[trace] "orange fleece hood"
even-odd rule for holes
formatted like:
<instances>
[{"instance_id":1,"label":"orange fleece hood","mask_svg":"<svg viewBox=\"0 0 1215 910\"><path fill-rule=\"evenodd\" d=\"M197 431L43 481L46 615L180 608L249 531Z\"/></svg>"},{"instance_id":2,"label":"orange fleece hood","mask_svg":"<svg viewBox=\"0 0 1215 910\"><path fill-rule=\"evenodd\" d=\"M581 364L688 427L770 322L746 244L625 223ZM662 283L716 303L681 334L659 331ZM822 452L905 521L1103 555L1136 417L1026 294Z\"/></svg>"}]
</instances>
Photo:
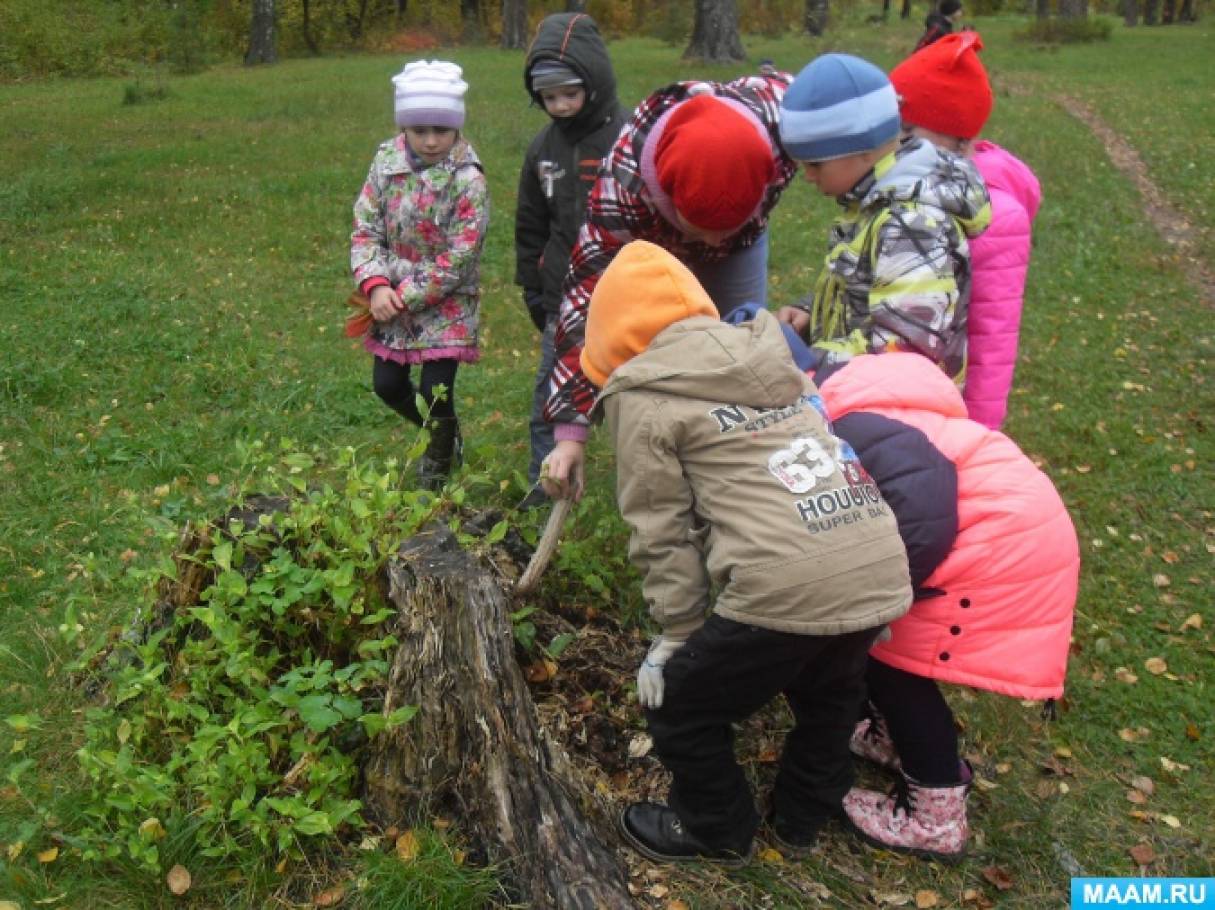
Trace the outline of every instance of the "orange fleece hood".
<instances>
[{"instance_id":1,"label":"orange fleece hood","mask_svg":"<svg viewBox=\"0 0 1215 910\"><path fill-rule=\"evenodd\" d=\"M647 241L637 240L625 245L601 275L591 296L580 363L584 374L597 388L602 388L616 369L646 349L657 335L674 323L698 315L718 317L718 311L705 290L687 267L664 249Z\"/></svg>"}]
</instances>

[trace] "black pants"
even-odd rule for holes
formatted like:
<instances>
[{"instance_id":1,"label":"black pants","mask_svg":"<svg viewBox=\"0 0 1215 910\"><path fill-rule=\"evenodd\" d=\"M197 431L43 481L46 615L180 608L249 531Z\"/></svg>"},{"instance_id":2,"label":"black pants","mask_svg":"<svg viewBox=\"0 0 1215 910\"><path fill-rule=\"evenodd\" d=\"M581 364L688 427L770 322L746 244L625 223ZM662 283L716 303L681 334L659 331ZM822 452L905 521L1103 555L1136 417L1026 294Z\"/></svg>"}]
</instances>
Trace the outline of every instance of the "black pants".
<instances>
[{"instance_id":1,"label":"black pants","mask_svg":"<svg viewBox=\"0 0 1215 910\"><path fill-rule=\"evenodd\" d=\"M376 395L391 408L416 425L423 426L423 416L417 405L417 397L419 393L429 410L430 417L436 421L455 417L454 398L454 384L459 361L452 359L442 359L423 362L420 369L420 384L416 391L411 378L411 366L377 357L373 358L373 385ZM436 387L440 385L444 386L446 390L442 398L436 401Z\"/></svg>"},{"instance_id":2,"label":"black pants","mask_svg":"<svg viewBox=\"0 0 1215 910\"><path fill-rule=\"evenodd\" d=\"M841 800L854 781L848 742L860 710L867 652L878 630L870 629L838 636L809 636L766 630L713 615L670 660L664 671L665 693L663 707L646 713L655 753L674 778L668 802L687 829L711 847L746 850L758 826L759 817L743 772L734 759L732 723L746 719L783 691L797 723L786 739L773 794L773 808L788 824L814 826L841 812Z\"/></svg>"},{"instance_id":3,"label":"black pants","mask_svg":"<svg viewBox=\"0 0 1215 910\"><path fill-rule=\"evenodd\" d=\"M945 786L959 782L958 740L952 712L935 681L891 667L871 658L865 674L869 700L882 715L906 774L921 783L933 786Z\"/></svg>"}]
</instances>

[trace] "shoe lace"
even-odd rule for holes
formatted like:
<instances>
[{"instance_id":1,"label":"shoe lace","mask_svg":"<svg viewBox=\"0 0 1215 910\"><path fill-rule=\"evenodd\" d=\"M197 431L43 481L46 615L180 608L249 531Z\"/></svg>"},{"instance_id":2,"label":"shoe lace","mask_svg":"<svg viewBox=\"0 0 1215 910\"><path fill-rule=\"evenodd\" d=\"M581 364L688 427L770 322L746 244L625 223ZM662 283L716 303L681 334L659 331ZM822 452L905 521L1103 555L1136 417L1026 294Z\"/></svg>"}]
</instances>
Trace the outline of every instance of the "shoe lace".
<instances>
[{"instance_id":1,"label":"shoe lace","mask_svg":"<svg viewBox=\"0 0 1215 910\"><path fill-rule=\"evenodd\" d=\"M900 777L891 788L888 795L893 798L894 804L892 812L902 811L905 816L911 815L915 808L914 793L905 777Z\"/></svg>"}]
</instances>

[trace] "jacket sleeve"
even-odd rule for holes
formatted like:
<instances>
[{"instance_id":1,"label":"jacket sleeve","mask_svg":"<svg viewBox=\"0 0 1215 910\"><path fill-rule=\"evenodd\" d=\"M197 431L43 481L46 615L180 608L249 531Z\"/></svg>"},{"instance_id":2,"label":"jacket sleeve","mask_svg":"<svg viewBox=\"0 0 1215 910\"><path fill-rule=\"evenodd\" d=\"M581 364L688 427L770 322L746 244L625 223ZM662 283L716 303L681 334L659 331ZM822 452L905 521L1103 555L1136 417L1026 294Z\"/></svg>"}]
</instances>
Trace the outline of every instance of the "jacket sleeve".
<instances>
[{"instance_id":1,"label":"jacket sleeve","mask_svg":"<svg viewBox=\"0 0 1215 910\"><path fill-rule=\"evenodd\" d=\"M892 209L889 217L880 227L873 254L873 280L869 294L869 311L872 324L869 351L876 353L891 347L919 352L934 362L941 363L958 329L954 324L959 295L947 233L953 222L949 215L933 207L921 206L912 209Z\"/></svg>"},{"instance_id":2,"label":"jacket sleeve","mask_svg":"<svg viewBox=\"0 0 1215 910\"><path fill-rule=\"evenodd\" d=\"M515 226L515 245L516 259L515 284L530 290L540 291L543 287L540 266L544 250L549 238L551 229L548 205L537 172L536 144L534 142L526 157L519 178Z\"/></svg>"},{"instance_id":3,"label":"jacket sleeve","mask_svg":"<svg viewBox=\"0 0 1215 910\"><path fill-rule=\"evenodd\" d=\"M581 371L580 358L585 336L585 324L591 295L602 273L622 247L635 236L645 234L645 230L634 230L641 212L649 214L648 206L638 197L624 188L605 170L597 179L589 201L587 219L581 228L570 258L570 263L565 280L555 341L556 354L544 419L556 423L585 423L596 394L594 387Z\"/></svg>"},{"instance_id":4,"label":"jacket sleeve","mask_svg":"<svg viewBox=\"0 0 1215 910\"><path fill-rule=\"evenodd\" d=\"M1024 290L1031 249L1031 227L1029 213L1009 194L992 190L993 218L991 228L971 243L972 291L968 315L968 361L963 395L970 418L992 429L1000 429L1007 412L1007 401L1015 369Z\"/></svg>"},{"instance_id":5,"label":"jacket sleeve","mask_svg":"<svg viewBox=\"0 0 1215 910\"><path fill-rule=\"evenodd\" d=\"M446 238L446 249L434 257L415 264L410 273L397 288L408 311L416 313L428 307L437 305L450 296L467 281L477 268L489 220L489 200L486 180L480 167L468 166L455 176L458 196L451 219L442 228Z\"/></svg>"},{"instance_id":6,"label":"jacket sleeve","mask_svg":"<svg viewBox=\"0 0 1215 910\"><path fill-rule=\"evenodd\" d=\"M365 182L353 206L353 227L351 238L350 265L356 284L360 286L370 278L379 278L390 281L386 224L383 208L384 180L379 168L378 154L370 168Z\"/></svg>"},{"instance_id":7,"label":"jacket sleeve","mask_svg":"<svg viewBox=\"0 0 1215 910\"><path fill-rule=\"evenodd\" d=\"M893 512L906 549L913 588L918 589L953 549L958 530L958 500L956 466L935 447L923 432L899 421L869 412L852 412L832 422L833 432L851 445Z\"/></svg>"},{"instance_id":8,"label":"jacket sleeve","mask_svg":"<svg viewBox=\"0 0 1215 910\"><path fill-rule=\"evenodd\" d=\"M650 402L642 406L613 395L608 425L612 429L617 465L617 497L622 516L631 529L629 557L642 578L642 591L653 618L666 633L689 634L703 624L709 603L709 577L701 546L703 531L698 528L693 506L693 495L674 446L659 427L660 405ZM621 411L627 411L627 416L621 421Z\"/></svg>"}]
</instances>

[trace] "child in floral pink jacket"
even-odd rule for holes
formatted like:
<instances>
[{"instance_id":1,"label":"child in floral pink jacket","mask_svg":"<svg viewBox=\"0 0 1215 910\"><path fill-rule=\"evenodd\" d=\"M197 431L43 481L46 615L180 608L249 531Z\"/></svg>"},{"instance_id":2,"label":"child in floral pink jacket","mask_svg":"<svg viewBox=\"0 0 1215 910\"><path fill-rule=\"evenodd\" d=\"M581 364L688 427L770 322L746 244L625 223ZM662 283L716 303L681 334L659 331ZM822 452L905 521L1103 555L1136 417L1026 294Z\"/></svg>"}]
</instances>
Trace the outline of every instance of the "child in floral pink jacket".
<instances>
[{"instance_id":1,"label":"child in floral pink jacket","mask_svg":"<svg viewBox=\"0 0 1215 910\"><path fill-rule=\"evenodd\" d=\"M458 363L478 360L479 262L488 221L488 192L482 164L460 131L465 120L464 95L467 89L460 67L446 61L414 61L395 77L395 118L401 133L380 146L354 207L354 227L351 239L351 268L360 291L367 297L373 322L364 344L373 357L373 384L376 394L390 407L418 426L427 425L431 437L419 467L419 484L432 489L440 485L460 459L461 437L454 405L454 384ZM410 369L421 367L416 391ZM419 393L427 408L424 415L416 403Z\"/></svg>"}]
</instances>

